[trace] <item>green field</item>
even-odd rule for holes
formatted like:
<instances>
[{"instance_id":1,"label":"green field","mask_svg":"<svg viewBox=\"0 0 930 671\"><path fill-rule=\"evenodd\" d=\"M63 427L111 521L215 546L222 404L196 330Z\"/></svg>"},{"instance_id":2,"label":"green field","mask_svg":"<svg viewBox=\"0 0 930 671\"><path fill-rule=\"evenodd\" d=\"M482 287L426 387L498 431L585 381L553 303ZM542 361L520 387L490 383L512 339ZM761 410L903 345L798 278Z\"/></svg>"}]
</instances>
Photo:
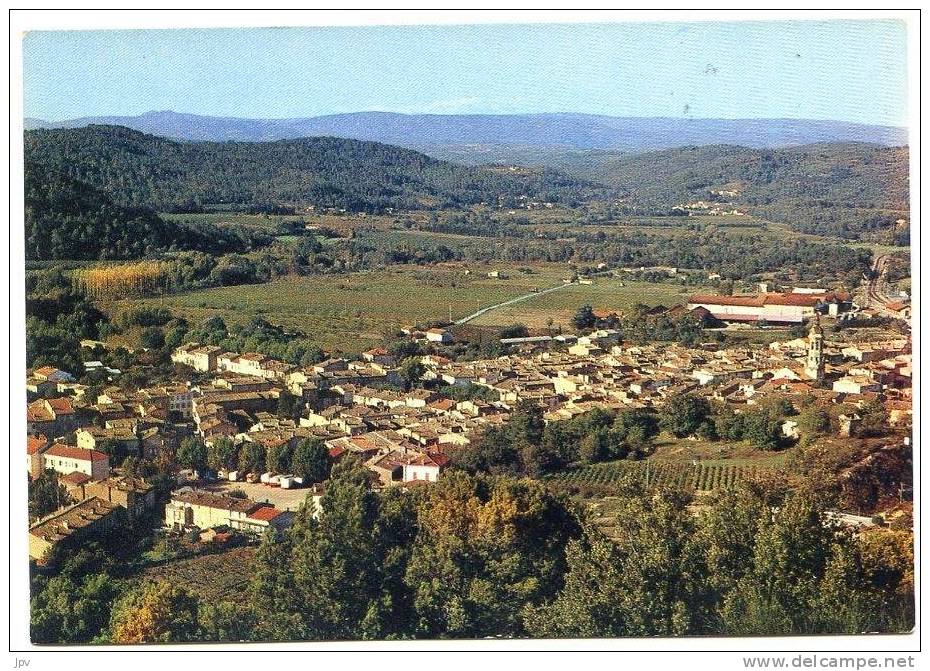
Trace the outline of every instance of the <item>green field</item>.
<instances>
[{"instance_id":1,"label":"green field","mask_svg":"<svg viewBox=\"0 0 930 671\"><path fill-rule=\"evenodd\" d=\"M217 314L230 324L242 323L258 315L289 330L302 332L322 348L353 352L361 351L383 341L387 333L405 326L448 319L450 310L454 319L470 314L479 308L558 283L570 271L558 264L536 265L531 274L521 273L514 264L475 265L469 266L471 273L466 275L464 266L447 265L424 268L397 266L382 270L341 275L289 276L264 284L213 288L150 299L145 303L166 307L195 323ZM492 279L485 276L490 269L505 271L511 275L509 279ZM122 301L113 306L119 311L138 304Z\"/></svg>"},{"instance_id":2,"label":"green field","mask_svg":"<svg viewBox=\"0 0 930 671\"><path fill-rule=\"evenodd\" d=\"M386 269L340 275L288 276L263 284L212 288L148 299L145 303L165 307L195 323L217 314L230 324L243 323L257 314L292 331L302 332L324 349L358 352L384 341L386 334L404 327L442 320L461 318L481 308L542 289L559 285L572 271L565 264L535 264L528 268L514 264L445 264L424 268L394 265ZM684 302L698 288L666 283L650 283L598 277L593 285L572 284L551 293L488 312L473 322L473 326L496 327L521 322L533 328L544 328L551 317L554 324L570 329L571 317L580 305L588 303L597 308L627 310L636 303L673 305ZM507 279L487 278L488 271L498 270L509 274ZM135 303L121 301L114 304L115 312L134 307Z\"/></svg>"},{"instance_id":3,"label":"green field","mask_svg":"<svg viewBox=\"0 0 930 671\"><path fill-rule=\"evenodd\" d=\"M580 306L588 304L597 309L627 312L637 303L653 306L661 304L667 307L685 303L691 294L713 290L692 286L684 286L669 282L656 283L630 280L620 277L595 277L591 285L573 284L561 290L486 313L474 321L474 325L499 326L522 323L531 328L541 328L546 326L550 317L555 325L571 330L571 319Z\"/></svg>"}]
</instances>

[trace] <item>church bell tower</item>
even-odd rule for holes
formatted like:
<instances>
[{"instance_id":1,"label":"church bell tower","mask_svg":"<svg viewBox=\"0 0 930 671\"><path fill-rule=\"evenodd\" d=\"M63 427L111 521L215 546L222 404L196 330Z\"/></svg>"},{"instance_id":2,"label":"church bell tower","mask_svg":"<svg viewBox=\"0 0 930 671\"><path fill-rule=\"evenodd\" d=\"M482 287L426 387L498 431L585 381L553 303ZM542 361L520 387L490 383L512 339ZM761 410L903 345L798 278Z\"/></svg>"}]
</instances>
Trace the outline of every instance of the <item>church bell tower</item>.
<instances>
[{"instance_id":1,"label":"church bell tower","mask_svg":"<svg viewBox=\"0 0 930 671\"><path fill-rule=\"evenodd\" d=\"M824 375L823 344L824 339L823 332L820 322L819 315L815 315L808 337L807 353L804 371L808 379L822 382Z\"/></svg>"}]
</instances>

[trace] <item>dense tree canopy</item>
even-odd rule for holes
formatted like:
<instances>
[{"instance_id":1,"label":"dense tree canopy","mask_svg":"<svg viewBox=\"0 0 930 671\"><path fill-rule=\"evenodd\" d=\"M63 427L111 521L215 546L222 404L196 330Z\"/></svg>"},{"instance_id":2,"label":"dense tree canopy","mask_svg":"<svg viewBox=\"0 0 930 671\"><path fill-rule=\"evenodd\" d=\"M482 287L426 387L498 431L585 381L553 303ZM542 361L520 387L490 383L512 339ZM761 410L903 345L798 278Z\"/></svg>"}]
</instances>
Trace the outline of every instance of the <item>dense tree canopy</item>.
<instances>
[{"instance_id":1,"label":"dense tree canopy","mask_svg":"<svg viewBox=\"0 0 930 671\"><path fill-rule=\"evenodd\" d=\"M119 126L89 126L84 128L28 131L25 136L26 158L105 191L122 205L168 211L196 211L206 204L237 204L241 206L294 207L316 206L375 212L391 208L418 209L425 206L449 207L482 202L515 202L524 194L540 200L568 200L593 190L588 183L547 170L505 171L466 167L434 159L414 151L376 143L330 137L313 137L262 143L224 142L183 143L148 135Z\"/></svg>"},{"instance_id":2,"label":"dense tree canopy","mask_svg":"<svg viewBox=\"0 0 930 671\"><path fill-rule=\"evenodd\" d=\"M62 166L49 167L27 160L25 168L25 232L26 258L39 260L56 259L135 259L172 249L193 249L215 253L246 250L263 241L243 232L209 226L196 229L167 222L145 207L118 205L103 191L59 172Z\"/></svg>"}]
</instances>

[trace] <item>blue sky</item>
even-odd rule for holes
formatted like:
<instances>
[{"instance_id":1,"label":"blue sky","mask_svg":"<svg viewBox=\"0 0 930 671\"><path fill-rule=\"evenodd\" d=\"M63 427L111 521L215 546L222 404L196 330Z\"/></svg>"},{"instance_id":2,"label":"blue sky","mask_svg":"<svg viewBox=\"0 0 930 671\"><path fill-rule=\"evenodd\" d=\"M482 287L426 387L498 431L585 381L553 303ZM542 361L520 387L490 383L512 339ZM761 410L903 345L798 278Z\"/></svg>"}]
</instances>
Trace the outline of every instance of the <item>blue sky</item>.
<instances>
[{"instance_id":1,"label":"blue sky","mask_svg":"<svg viewBox=\"0 0 930 671\"><path fill-rule=\"evenodd\" d=\"M894 21L566 24L455 26L31 32L24 39L24 108L26 116L54 120L93 115L133 115L154 109L211 115L268 118L295 117L368 110L416 113L497 113L574 112L630 116L753 118L768 117L827 119L894 125L907 123L905 23Z\"/></svg>"}]
</instances>

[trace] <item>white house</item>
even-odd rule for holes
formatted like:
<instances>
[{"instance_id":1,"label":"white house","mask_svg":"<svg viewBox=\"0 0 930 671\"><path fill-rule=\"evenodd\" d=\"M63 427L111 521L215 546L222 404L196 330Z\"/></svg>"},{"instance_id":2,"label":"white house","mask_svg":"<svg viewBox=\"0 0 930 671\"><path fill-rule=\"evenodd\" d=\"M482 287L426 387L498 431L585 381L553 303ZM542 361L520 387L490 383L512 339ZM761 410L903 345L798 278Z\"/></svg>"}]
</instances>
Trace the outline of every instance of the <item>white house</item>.
<instances>
[{"instance_id":1,"label":"white house","mask_svg":"<svg viewBox=\"0 0 930 671\"><path fill-rule=\"evenodd\" d=\"M77 471L85 474L96 480L100 480L109 476L110 472L109 459L106 454L92 449L85 449L56 443L42 454L43 465L45 469L51 469L64 475Z\"/></svg>"},{"instance_id":2,"label":"white house","mask_svg":"<svg viewBox=\"0 0 930 671\"><path fill-rule=\"evenodd\" d=\"M452 334L447 329L437 328L431 328L426 331L426 339L431 342L444 343L448 343L452 341Z\"/></svg>"},{"instance_id":3,"label":"white house","mask_svg":"<svg viewBox=\"0 0 930 671\"><path fill-rule=\"evenodd\" d=\"M450 459L446 455L438 454L418 454L403 465L403 482L412 482L416 481L435 482L438 478L441 471Z\"/></svg>"}]
</instances>

